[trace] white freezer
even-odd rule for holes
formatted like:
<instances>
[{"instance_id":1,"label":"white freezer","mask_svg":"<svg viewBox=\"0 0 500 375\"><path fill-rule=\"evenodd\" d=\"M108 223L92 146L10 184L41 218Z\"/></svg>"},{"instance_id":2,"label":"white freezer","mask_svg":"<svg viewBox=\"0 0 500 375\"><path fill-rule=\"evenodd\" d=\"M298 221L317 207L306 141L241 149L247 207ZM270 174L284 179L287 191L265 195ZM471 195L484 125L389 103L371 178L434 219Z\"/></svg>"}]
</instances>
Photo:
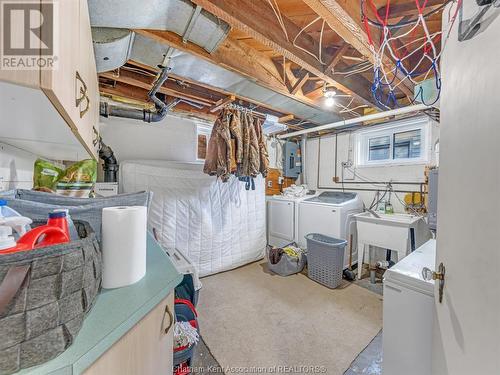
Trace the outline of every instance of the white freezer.
<instances>
[{"instance_id":1,"label":"white freezer","mask_svg":"<svg viewBox=\"0 0 500 375\"><path fill-rule=\"evenodd\" d=\"M432 344L434 313L434 281L425 281L420 273L424 267L434 270L435 266L436 241L431 239L399 262L387 271L384 276L383 329L383 375L414 375L431 374Z\"/></svg>"}]
</instances>

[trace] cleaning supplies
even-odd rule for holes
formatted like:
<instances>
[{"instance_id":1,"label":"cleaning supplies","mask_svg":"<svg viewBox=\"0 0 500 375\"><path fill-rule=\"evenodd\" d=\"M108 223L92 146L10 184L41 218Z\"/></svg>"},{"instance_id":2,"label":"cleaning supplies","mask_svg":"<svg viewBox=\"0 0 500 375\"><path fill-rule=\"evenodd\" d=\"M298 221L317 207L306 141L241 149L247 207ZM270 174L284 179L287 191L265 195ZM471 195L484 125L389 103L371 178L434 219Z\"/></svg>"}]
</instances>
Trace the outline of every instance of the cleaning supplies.
<instances>
[{"instance_id":1,"label":"cleaning supplies","mask_svg":"<svg viewBox=\"0 0 500 375\"><path fill-rule=\"evenodd\" d=\"M31 250L47 246L70 242L68 225L65 212L54 212L49 214L49 219L45 225L32 229L20 238L16 245L15 239L11 236L13 228L5 226L1 226L0 235L0 241L3 245L0 249L0 255L10 254L18 252Z\"/></svg>"},{"instance_id":2,"label":"cleaning supplies","mask_svg":"<svg viewBox=\"0 0 500 375\"><path fill-rule=\"evenodd\" d=\"M29 218L21 216L14 216L10 217L0 217L0 225L5 226L11 227L13 231L15 231L17 235L18 238L22 236L27 232L26 228L30 228L30 224L32 224L32 220Z\"/></svg>"},{"instance_id":3,"label":"cleaning supplies","mask_svg":"<svg viewBox=\"0 0 500 375\"><path fill-rule=\"evenodd\" d=\"M66 217L68 224L69 232L70 236L70 240L74 241L79 239L79 236L75 225L69 213L69 209L57 209L53 210L54 213L59 212L64 212L66 213Z\"/></svg>"},{"instance_id":4,"label":"cleaning supplies","mask_svg":"<svg viewBox=\"0 0 500 375\"><path fill-rule=\"evenodd\" d=\"M21 217L23 216L7 205L8 203L6 200L0 199L0 219L2 219L12 217ZM22 228L16 228L16 231L20 234L18 235L22 235L31 229L29 225L29 224ZM0 223L0 225L6 225L1 223Z\"/></svg>"},{"instance_id":5,"label":"cleaning supplies","mask_svg":"<svg viewBox=\"0 0 500 375\"><path fill-rule=\"evenodd\" d=\"M14 237L12 235L12 228L8 226L0 226L0 254L2 250L14 247L16 244Z\"/></svg>"}]
</instances>

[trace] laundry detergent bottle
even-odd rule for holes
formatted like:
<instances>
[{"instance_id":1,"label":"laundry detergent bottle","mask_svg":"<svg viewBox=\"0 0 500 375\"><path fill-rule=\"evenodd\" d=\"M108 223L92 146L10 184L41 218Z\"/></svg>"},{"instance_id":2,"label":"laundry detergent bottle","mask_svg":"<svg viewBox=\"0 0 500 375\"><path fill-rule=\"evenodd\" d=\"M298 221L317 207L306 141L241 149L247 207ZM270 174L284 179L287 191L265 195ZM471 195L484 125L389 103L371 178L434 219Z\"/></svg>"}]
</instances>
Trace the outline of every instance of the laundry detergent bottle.
<instances>
[{"instance_id":1,"label":"laundry detergent bottle","mask_svg":"<svg viewBox=\"0 0 500 375\"><path fill-rule=\"evenodd\" d=\"M66 243L70 241L70 237L68 225L65 212L54 212L49 214L49 219L45 225L34 228L21 237L17 243L13 242L13 238L9 238L13 228L2 229L2 239L4 242L4 248L0 250L0 255L13 253L31 250L43 247ZM6 247L8 244L15 246Z\"/></svg>"}]
</instances>

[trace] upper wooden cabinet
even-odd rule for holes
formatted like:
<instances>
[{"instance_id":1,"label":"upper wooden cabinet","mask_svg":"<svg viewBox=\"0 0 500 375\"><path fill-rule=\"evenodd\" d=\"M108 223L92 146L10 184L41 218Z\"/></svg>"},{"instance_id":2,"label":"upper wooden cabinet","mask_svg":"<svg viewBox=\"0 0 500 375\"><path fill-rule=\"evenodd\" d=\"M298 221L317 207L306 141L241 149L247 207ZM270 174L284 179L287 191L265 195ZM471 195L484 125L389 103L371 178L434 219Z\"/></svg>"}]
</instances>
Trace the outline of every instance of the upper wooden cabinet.
<instances>
[{"instance_id":1,"label":"upper wooden cabinet","mask_svg":"<svg viewBox=\"0 0 500 375\"><path fill-rule=\"evenodd\" d=\"M45 37L49 39L53 38L55 64L53 69L9 70L0 68L0 80L36 89L41 90L62 118L78 141L93 158L97 157L97 151L93 143L99 130L99 99L98 82L92 40L88 6L87 0L70 0L49 2L45 0L40 3L40 18L51 4L54 23L40 21L41 27L41 37L39 43L43 43ZM27 32L26 25L19 23L12 27L11 35L19 40ZM67 129L61 129L61 139L55 139L53 143L58 144L67 138ZM40 123L34 126L56 126L53 124L46 124L43 120L50 120L41 118ZM7 91L9 86L1 86L0 90ZM9 93L3 92L2 98ZM53 128L51 133L58 134ZM0 139L6 136L0 133ZM33 124L25 124L24 126L33 126Z\"/></svg>"}]
</instances>

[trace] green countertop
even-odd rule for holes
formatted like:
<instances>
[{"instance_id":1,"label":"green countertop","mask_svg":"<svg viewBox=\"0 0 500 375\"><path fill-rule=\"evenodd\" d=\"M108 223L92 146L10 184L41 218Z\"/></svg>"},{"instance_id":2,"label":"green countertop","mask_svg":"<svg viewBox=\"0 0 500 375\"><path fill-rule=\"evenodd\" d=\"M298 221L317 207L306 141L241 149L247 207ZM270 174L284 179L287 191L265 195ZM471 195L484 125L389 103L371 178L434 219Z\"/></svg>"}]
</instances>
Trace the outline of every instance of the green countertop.
<instances>
[{"instance_id":1,"label":"green countertop","mask_svg":"<svg viewBox=\"0 0 500 375\"><path fill-rule=\"evenodd\" d=\"M114 289L103 289L74 342L64 353L42 365L33 367L19 371L16 375L34 374L69 375L80 374L99 358L106 351L167 296L182 280L183 276L179 274L165 253L152 236L148 233L147 252L147 270L144 278L131 286Z\"/></svg>"}]
</instances>

